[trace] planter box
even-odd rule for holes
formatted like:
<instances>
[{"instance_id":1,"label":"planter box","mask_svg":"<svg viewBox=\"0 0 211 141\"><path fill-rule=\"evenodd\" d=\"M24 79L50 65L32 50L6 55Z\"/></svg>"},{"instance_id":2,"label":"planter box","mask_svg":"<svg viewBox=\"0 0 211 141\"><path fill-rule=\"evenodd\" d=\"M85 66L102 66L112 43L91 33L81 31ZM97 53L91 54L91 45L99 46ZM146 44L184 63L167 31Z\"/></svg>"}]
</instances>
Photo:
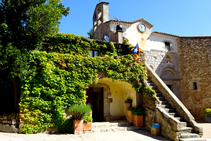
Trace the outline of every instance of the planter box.
<instances>
[{"instance_id":1,"label":"planter box","mask_svg":"<svg viewBox=\"0 0 211 141\"><path fill-rule=\"evenodd\" d=\"M91 131L92 129L92 122L87 122L89 123L84 123L84 129L82 130L87 131Z\"/></svg>"},{"instance_id":2,"label":"planter box","mask_svg":"<svg viewBox=\"0 0 211 141\"><path fill-rule=\"evenodd\" d=\"M134 115L133 116L133 123L136 127L140 127L143 126L143 115L138 115L140 116Z\"/></svg>"},{"instance_id":3,"label":"planter box","mask_svg":"<svg viewBox=\"0 0 211 141\"><path fill-rule=\"evenodd\" d=\"M210 123L211 123L211 117L209 117L205 116L204 118L205 122Z\"/></svg>"},{"instance_id":4,"label":"planter box","mask_svg":"<svg viewBox=\"0 0 211 141\"><path fill-rule=\"evenodd\" d=\"M132 111L131 110L127 110L127 119L129 122L133 122L133 118Z\"/></svg>"},{"instance_id":5,"label":"planter box","mask_svg":"<svg viewBox=\"0 0 211 141\"><path fill-rule=\"evenodd\" d=\"M151 127L151 134L155 136L159 136L160 134L160 128L155 128Z\"/></svg>"},{"instance_id":6,"label":"planter box","mask_svg":"<svg viewBox=\"0 0 211 141\"><path fill-rule=\"evenodd\" d=\"M82 134L83 132L83 120L73 120L74 132L74 134Z\"/></svg>"}]
</instances>

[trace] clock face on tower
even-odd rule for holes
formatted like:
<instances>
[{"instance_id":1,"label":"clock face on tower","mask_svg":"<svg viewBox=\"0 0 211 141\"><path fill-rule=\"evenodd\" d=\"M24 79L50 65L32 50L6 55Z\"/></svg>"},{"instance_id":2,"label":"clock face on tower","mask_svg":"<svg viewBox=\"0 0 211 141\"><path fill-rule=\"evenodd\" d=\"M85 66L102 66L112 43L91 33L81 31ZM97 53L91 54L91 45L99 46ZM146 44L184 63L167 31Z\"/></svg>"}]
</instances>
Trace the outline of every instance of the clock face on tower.
<instances>
[{"instance_id":1,"label":"clock face on tower","mask_svg":"<svg viewBox=\"0 0 211 141\"><path fill-rule=\"evenodd\" d=\"M146 28L144 24L139 24L138 27L139 31L143 33L144 31L145 33Z\"/></svg>"}]
</instances>

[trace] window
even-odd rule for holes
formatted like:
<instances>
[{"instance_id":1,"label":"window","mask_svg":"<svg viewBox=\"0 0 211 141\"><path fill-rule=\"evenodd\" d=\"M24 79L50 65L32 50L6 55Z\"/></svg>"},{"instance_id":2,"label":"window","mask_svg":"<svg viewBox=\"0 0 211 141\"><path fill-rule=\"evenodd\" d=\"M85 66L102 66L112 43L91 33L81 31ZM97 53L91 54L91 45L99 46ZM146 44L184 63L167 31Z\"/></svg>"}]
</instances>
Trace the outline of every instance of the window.
<instances>
[{"instance_id":1,"label":"window","mask_svg":"<svg viewBox=\"0 0 211 141\"><path fill-rule=\"evenodd\" d=\"M170 42L165 42L165 48L169 51L171 51L170 44Z\"/></svg>"},{"instance_id":2,"label":"window","mask_svg":"<svg viewBox=\"0 0 211 141\"><path fill-rule=\"evenodd\" d=\"M91 50L90 53L90 57L94 57L98 56L99 52L98 50Z\"/></svg>"},{"instance_id":3,"label":"window","mask_svg":"<svg viewBox=\"0 0 211 141\"><path fill-rule=\"evenodd\" d=\"M193 82L193 90L197 90L198 89L197 86L197 82Z\"/></svg>"}]
</instances>

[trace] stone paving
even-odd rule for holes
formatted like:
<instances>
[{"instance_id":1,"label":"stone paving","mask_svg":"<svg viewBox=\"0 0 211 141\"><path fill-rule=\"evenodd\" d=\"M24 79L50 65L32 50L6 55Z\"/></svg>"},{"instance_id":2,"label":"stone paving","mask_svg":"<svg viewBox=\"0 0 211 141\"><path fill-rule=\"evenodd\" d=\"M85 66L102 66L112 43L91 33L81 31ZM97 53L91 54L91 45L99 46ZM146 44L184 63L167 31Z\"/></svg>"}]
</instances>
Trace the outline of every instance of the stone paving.
<instances>
[{"instance_id":1,"label":"stone paving","mask_svg":"<svg viewBox=\"0 0 211 141\"><path fill-rule=\"evenodd\" d=\"M28 135L22 134L6 133L0 132L0 141L64 141L62 140L69 141L171 141L161 136L155 136L151 135L149 131L145 130L136 130L134 131L128 131L108 132L99 133L87 134L78 135L68 134L32 134ZM203 129L204 133L203 138L207 139L207 141L211 141L211 123L205 123L202 121L197 121L199 125L199 126L203 127Z\"/></svg>"},{"instance_id":2,"label":"stone paving","mask_svg":"<svg viewBox=\"0 0 211 141\"><path fill-rule=\"evenodd\" d=\"M149 131L143 130L137 130L135 131L125 131L111 132L107 132L94 134L86 134L80 135L66 134L58 135L52 134L54 135L44 134L36 134L26 135L20 134L6 133L0 132L0 141L171 141L161 136L155 136L151 135Z\"/></svg>"},{"instance_id":3,"label":"stone paving","mask_svg":"<svg viewBox=\"0 0 211 141\"><path fill-rule=\"evenodd\" d=\"M203 136L202 137L206 139L210 139L211 141L211 123L206 123L203 121L197 121L197 122L199 125L200 126L203 128Z\"/></svg>"}]
</instances>

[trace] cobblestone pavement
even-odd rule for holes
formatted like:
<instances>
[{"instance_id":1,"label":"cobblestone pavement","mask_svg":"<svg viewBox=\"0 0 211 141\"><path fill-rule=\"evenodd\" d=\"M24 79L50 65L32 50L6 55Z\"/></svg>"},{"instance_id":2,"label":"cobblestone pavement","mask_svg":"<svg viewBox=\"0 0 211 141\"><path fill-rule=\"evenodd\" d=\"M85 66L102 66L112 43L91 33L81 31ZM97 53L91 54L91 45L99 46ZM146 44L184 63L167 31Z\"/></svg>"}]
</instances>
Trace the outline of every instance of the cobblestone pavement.
<instances>
[{"instance_id":1,"label":"cobblestone pavement","mask_svg":"<svg viewBox=\"0 0 211 141\"><path fill-rule=\"evenodd\" d=\"M75 135L70 134L54 135L56 134L51 135L47 134L36 134L28 135L20 134L6 133L0 132L0 141L171 141L161 136L155 136L151 135L149 131L143 130L137 130L135 131L123 131L113 132L95 133L91 134Z\"/></svg>"}]
</instances>

